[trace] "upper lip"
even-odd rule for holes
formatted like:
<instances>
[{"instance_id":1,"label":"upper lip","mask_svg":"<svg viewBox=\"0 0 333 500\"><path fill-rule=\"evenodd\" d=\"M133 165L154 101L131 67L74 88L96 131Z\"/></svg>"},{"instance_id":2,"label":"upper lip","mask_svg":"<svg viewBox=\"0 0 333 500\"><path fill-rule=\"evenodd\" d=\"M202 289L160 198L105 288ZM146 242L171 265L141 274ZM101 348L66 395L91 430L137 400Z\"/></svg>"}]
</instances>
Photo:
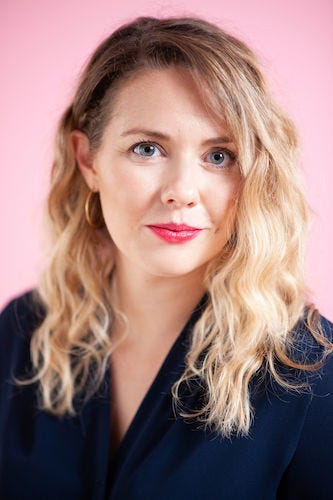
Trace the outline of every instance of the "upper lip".
<instances>
[{"instance_id":1,"label":"upper lip","mask_svg":"<svg viewBox=\"0 0 333 500\"><path fill-rule=\"evenodd\" d=\"M172 231L188 231L201 230L202 228L195 227L182 223L183 224L172 223L174 222L169 222L167 223L158 223L150 224L150 226L163 228L168 229Z\"/></svg>"}]
</instances>

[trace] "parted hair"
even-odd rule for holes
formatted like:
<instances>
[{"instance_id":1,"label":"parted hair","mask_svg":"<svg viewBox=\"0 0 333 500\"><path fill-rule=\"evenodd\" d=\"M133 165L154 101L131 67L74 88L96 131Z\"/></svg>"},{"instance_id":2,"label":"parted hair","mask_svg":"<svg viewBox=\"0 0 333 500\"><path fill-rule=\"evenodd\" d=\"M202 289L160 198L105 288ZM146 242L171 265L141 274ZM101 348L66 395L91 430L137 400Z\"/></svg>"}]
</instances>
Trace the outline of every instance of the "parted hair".
<instances>
[{"instance_id":1,"label":"parted hair","mask_svg":"<svg viewBox=\"0 0 333 500\"><path fill-rule=\"evenodd\" d=\"M260 372L269 373L278 384L288 389L302 391L304 384L282 376L275 363L309 373L321 364L296 361L290 354L296 326L302 321L316 342L323 346L323 360L332 348L321 327L319 312L311 301L304 275L304 250L311 212L307 202L297 159L297 139L293 123L273 101L253 52L241 41L212 23L194 17L168 18L139 17L117 29L96 48L82 73L72 100L60 119L55 142L55 155L46 207L46 221L51 244L46 265L39 278L34 297L45 307L45 317L33 333L31 344L31 354L34 371L32 378L18 383L38 383L40 407L58 416L75 413L75 397L88 399L101 387L113 351L117 348L110 336L114 319L124 315L113 306L110 296L113 266L112 241L105 225L97 229L86 223L84 205L89 190L78 167L70 141L71 132L78 129L87 135L92 151L98 151L119 87L138 72L174 66L184 68L189 72L210 112L218 119L223 119L237 147L238 162L242 177L242 187L235 205L235 215L228 242L208 265L205 278L207 294L204 310L192 330L184 372L171 389L175 408L183 418L196 419L227 437L234 433L248 435L253 416L249 381ZM182 404L180 385L198 379L206 394L201 408L185 408ZM92 198L92 216L104 221L98 195Z\"/></svg>"}]
</instances>

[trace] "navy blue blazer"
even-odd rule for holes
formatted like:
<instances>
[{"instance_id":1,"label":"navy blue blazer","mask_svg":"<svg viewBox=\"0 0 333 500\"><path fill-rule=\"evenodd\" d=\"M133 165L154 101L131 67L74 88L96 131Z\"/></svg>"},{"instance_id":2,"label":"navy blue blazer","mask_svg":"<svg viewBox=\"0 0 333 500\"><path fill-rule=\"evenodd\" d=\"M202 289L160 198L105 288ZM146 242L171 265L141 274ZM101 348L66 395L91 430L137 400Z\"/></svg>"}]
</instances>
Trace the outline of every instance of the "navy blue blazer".
<instances>
[{"instance_id":1,"label":"navy blue blazer","mask_svg":"<svg viewBox=\"0 0 333 500\"><path fill-rule=\"evenodd\" d=\"M300 394L283 389L270 379L263 380L258 376L251 381L251 399L255 414L250 436L223 439L213 432L205 431L192 421L186 421L174 415L170 390L184 368L191 328L202 312L204 298L196 308L166 357L157 375L145 396L113 460L109 460L110 430L110 405L111 397L108 371L102 390L80 409L77 417L58 418L36 408L36 386L18 387L12 381L12 377L25 375L31 370L29 347L31 333L43 316L42 310L32 303L30 291L8 302L0 317L0 498L8 500L198 500L213 499L236 500L333 500L333 355L328 357L323 368L311 377L311 390ZM310 360L316 359L320 350L301 323L297 330L298 340L296 353ZM201 396L199 384L185 394L189 407L199 403ZM327 336L332 339L333 324L321 317Z\"/></svg>"}]
</instances>

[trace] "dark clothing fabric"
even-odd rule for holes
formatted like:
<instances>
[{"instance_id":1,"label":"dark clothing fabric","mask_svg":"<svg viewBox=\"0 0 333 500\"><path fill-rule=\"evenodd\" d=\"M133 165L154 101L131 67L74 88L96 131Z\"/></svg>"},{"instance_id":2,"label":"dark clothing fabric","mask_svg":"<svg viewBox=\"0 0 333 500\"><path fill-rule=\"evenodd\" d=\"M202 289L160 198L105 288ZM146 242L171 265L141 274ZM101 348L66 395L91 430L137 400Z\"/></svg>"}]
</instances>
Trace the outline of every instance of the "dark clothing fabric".
<instances>
[{"instance_id":1,"label":"dark clothing fabric","mask_svg":"<svg viewBox=\"0 0 333 500\"><path fill-rule=\"evenodd\" d=\"M230 500L329 500L333 499L333 356L329 356L320 371L310 377L312 390L300 394L283 389L266 375L264 379L258 375L251 382L251 400L254 410L254 419L249 436L222 439L215 433L198 428L198 423L175 416L172 407L171 386L179 377L185 365L185 355L188 349L191 329L202 312L205 298L200 302L169 352L138 410L112 462L109 461L110 425L110 388L108 372L102 390L84 405L77 417L57 418L36 408L36 386L18 387L12 381L13 376L24 376L31 370L29 348L31 333L41 320L43 313L32 301L31 291L8 302L0 317L0 498L8 500L187 500L219 499ZM296 330L297 339L295 357L315 361L321 350L301 323ZM203 397L198 383L184 394L188 407L197 405ZM328 338L332 339L333 325L327 319L320 317Z\"/></svg>"}]
</instances>

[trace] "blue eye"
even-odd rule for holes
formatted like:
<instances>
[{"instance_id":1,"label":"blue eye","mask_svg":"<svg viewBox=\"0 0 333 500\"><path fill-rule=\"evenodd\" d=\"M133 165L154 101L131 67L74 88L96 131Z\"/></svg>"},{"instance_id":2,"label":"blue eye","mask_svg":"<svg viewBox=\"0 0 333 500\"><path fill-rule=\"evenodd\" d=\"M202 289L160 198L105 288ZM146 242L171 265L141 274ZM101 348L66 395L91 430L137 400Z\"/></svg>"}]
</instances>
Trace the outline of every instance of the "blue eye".
<instances>
[{"instance_id":1,"label":"blue eye","mask_svg":"<svg viewBox=\"0 0 333 500\"><path fill-rule=\"evenodd\" d=\"M214 165L220 167L226 167L233 163L235 159L236 158L234 154L226 150L218 150L210 153L209 154L210 162Z\"/></svg>"},{"instance_id":2,"label":"blue eye","mask_svg":"<svg viewBox=\"0 0 333 500\"><path fill-rule=\"evenodd\" d=\"M133 146L132 151L137 154L141 156L147 157L151 157L154 156L155 151L158 151L157 147L154 144L141 142Z\"/></svg>"}]
</instances>

